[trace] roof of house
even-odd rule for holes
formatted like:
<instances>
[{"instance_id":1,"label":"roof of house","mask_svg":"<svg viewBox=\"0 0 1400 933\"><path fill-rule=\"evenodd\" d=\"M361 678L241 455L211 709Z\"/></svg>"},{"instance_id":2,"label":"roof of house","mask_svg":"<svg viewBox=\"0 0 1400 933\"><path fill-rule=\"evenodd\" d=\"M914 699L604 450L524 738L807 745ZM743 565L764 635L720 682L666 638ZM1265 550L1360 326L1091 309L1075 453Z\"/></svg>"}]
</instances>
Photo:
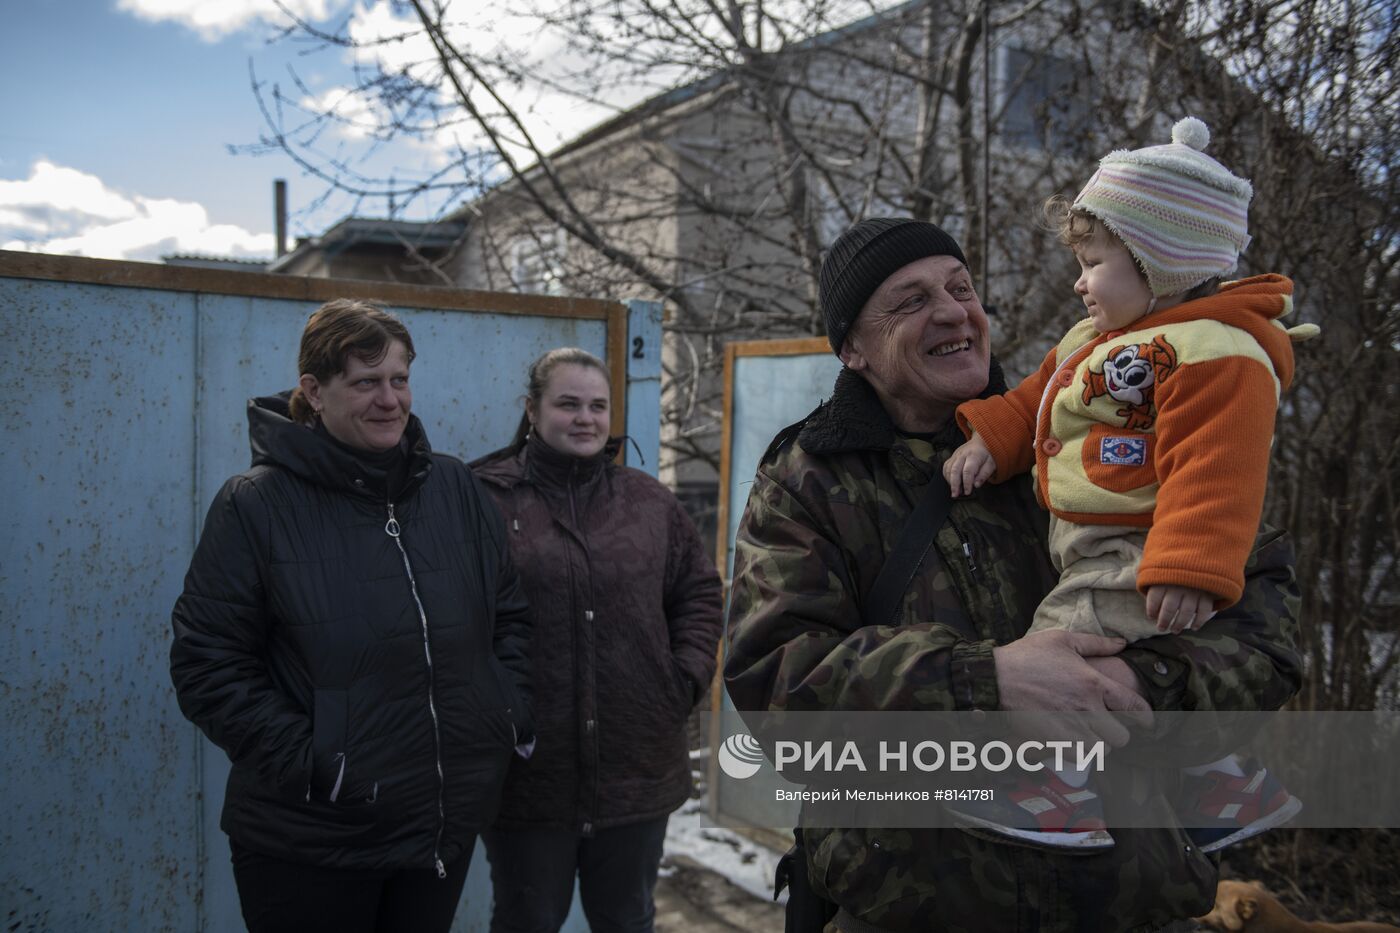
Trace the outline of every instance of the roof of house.
<instances>
[{"instance_id":1,"label":"roof of house","mask_svg":"<svg viewBox=\"0 0 1400 933\"><path fill-rule=\"evenodd\" d=\"M713 91L723 90L732 81L733 69L726 69L709 75L677 88L660 93L600 122L574 138L563 143L546 155L552 160L564 157ZM825 47L843 39L898 19L912 10L926 5L929 0L907 0L888 9L874 13L854 22L793 44L787 51L805 51ZM467 208L461 208L451 216L460 217Z\"/></svg>"},{"instance_id":2,"label":"roof of house","mask_svg":"<svg viewBox=\"0 0 1400 933\"><path fill-rule=\"evenodd\" d=\"M329 258L351 249L367 245L384 245L402 247L405 243L420 251L446 250L460 238L466 227L465 221L453 220L426 222L368 218L349 216L339 221L318 237L300 239L293 250L269 263L266 270L270 272L283 272L310 254L318 252Z\"/></svg>"},{"instance_id":3,"label":"roof of house","mask_svg":"<svg viewBox=\"0 0 1400 933\"><path fill-rule=\"evenodd\" d=\"M270 259L251 259L193 254L167 254L160 257L165 264L184 267L224 269L239 271L262 271L269 265Z\"/></svg>"}]
</instances>

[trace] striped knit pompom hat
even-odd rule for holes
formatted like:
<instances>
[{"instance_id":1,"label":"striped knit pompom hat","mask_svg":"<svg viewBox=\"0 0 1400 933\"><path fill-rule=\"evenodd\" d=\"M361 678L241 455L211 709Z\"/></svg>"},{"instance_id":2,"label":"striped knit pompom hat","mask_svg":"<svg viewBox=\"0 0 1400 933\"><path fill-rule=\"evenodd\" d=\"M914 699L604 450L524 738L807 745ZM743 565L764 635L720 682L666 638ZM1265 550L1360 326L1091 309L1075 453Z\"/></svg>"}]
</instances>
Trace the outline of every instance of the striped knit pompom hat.
<instances>
[{"instance_id":1,"label":"striped knit pompom hat","mask_svg":"<svg viewBox=\"0 0 1400 933\"><path fill-rule=\"evenodd\" d=\"M1144 273L1153 296L1164 297L1186 291L1211 278L1230 274L1250 240L1246 218L1253 187L1203 152L1210 140L1210 131L1202 120L1190 116L1174 124L1171 144L1109 153L1076 199L1072 209L1093 215L1121 239Z\"/></svg>"}]
</instances>

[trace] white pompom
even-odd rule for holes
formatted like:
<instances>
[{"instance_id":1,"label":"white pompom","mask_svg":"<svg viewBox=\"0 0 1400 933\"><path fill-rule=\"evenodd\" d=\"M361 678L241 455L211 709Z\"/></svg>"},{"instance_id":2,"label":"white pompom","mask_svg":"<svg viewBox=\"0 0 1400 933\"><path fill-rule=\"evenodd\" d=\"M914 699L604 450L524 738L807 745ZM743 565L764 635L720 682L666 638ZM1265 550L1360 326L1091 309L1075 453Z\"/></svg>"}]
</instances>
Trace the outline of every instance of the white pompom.
<instances>
[{"instance_id":1,"label":"white pompom","mask_svg":"<svg viewBox=\"0 0 1400 933\"><path fill-rule=\"evenodd\" d=\"M1186 145L1198 151L1203 151L1210 142L1210 132L1206 124L1198 118L1192 117L1186 117L1177 122L1174 126L1172 132L1172 139L1173 143Z\"/></svg>"}]
</instances>

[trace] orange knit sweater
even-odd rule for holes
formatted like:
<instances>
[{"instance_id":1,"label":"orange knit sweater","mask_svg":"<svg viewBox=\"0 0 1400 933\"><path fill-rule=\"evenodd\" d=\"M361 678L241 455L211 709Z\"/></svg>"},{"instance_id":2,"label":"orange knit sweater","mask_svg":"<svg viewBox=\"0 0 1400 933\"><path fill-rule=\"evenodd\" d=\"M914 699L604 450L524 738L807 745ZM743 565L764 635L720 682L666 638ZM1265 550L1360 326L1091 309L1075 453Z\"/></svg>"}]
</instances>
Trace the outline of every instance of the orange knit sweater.
<instances>
[{"instance_id":1,"label":"orange knit sweater","mask_svg":"<svg viewBox=\"0 0 1400 933\"><path fill-rule=\"evenodd\" d=\"M956 416L966 434L975 429L990 449L998 467L993 483L1035 467L1038 498L1058 517L1076 523L1150 527L1137 581L1140 591L1159 584L1190 586L1216 595L1218 609L1237 601L1243 587L1243 567L1258 528L1264 497L1278 396L1291 380L1294 364L1289 334L1277 320L1291 311L1292 281L1277 275L1263 275L1225 284L1217 294L1151 314L1124 331L1097 334L1087 319L1074 327L1034 373L1005 395L963 403Z\"/></svg>"}]
</instances>

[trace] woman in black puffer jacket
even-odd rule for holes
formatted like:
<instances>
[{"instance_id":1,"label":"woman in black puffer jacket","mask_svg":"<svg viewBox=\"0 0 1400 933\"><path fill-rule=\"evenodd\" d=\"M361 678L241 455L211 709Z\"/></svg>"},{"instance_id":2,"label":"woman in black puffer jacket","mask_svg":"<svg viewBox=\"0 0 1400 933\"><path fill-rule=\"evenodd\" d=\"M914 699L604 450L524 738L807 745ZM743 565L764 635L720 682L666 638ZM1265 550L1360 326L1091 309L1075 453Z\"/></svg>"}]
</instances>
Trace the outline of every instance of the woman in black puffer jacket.
<instances>
[{"instance_id":1,"label":"woman in black puffer jacket","mask_svg":"<svg viewBox=\"0 0 1400 933\"><path fill-rule=\"evenodd\" d=\"M539 741L531 757L513 761L499 818L484 836L495 894L492 933L554 933L566 919L577 874L582 904L592 933L642 933L652 928L654 886L669 814L687 799L691 785L685 719L712 679L721 613L719 578L693 525L676 497L651 476L613 462L619 445L608 437L611 408L608 373L602 361L580 349L566 348L547 353L531 367L525 417L514 445L472 464L505 516L510 544L536 618L533 663Z\"/></svg>"},{"instance_id":2,"label":"woman in black puffer jacket","mask_svg":"<svg viewBox=\"0 0 1400 933\"><path fill-rule=\"evenodd\" d=\"M334 300L313 313L302 336L299 386L291 395L251 400L248 411L253 466L228 481L214 499L173 616L172 676L182 711L233 760L221 825L229 835L240 898L249 930L448 930L460 895L476 835L494 815L513 748L531 735L526 657L530 615L513 567L499 513L461 461L431 452L421 424L410 412L411 337L398 319L369 303Z\"/></svg>"}]
</instances>

